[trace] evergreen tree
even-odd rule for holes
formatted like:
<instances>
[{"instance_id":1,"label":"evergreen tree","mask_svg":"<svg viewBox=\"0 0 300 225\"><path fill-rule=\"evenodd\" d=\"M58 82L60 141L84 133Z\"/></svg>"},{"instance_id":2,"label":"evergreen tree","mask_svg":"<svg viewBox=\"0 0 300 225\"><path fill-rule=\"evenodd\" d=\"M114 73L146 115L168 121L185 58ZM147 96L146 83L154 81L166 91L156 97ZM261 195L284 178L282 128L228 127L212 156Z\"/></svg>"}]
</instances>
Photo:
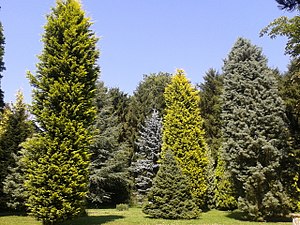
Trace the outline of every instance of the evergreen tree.
<instances>
[{"instance_id":1,"label":"evergreen tree","mask_svg":"<svg viewBox=\"0 0 300 225\"><path fill-rule=\"evenodd\" d=\"M122 130L122 126L114 109L113 99L115 101L115 96L104 86L103 82L99 82L97 86L96 102L97 110L97 116L95 122L95 131L94 142L91 148L92 155L89 199L93 204L98 206L103 203L108 204L116 204L121 202L128 201L130 193L130 184L128 166L129 168L129 154L128 145L124 142L120 142Z\"/></svg>"},{"instance_id":2,"label":"evergreen tree","mask_svg":"<svg viewBox=\"0 0 300 225\"><path fill-rule=\"evenodd\" d=\"M214 185L213 204L214 202L216 208L218 209L225 210L232 210L236 208L237 204L236 193L234 188L232 179L230 175L230 171L228 171L228 166L226 165L226 161L223 158L224 153L223 155L220 151L217 159L217 164L214 173L214 182L213 187Z\"/></svg>"},{"instance_id":3,"label":"evergreen tree","mask_svg":"<svg viewBox=\"0 0 300 225\"><path fill-rule=\"evenodd\" d=\"M47 17L47 23L44 28L45 32L43 36L44 47L38 63L36 75L28 74L31 83L34 88L33 95L32 111L42 132L26 142L24 146L27 152L26 156L23 160L26 165L26 180L25 184L28 191L27 205L31 214L41 221L46 225L58 223L75 217L82 213L84 209L88 187L90 156L89 150L92 140L91 126L97 112L93 104L95 92L95 84L100 69L96 64L99 54L96 48L97 38L90 28L91 24L90 19L86 17L79 0L57 0L56 5Z\"/></svg>"},{"instance_id":4,"label":"evergreen tree","mask_svg":"<svg viewBox=\"0 0 300 225\"><path fill-rule=\"evenodd\" d=\"M287 128L283 118L285 118L283 101L279 96L276 80L272 72L267 66L267 60L262 54L262 50L253 45L247 39L239 38L233 47L227 58L224 62L224 86L222 115L223 123L223 143L224 157L231 173L235 188L239 197L239 208L243 211L247 213L248 217L254 220L258 220L267 219L273 216L280 216L286 213L289 207L289 201L282 183L281 163L284 157L287 153L286 142L287 144Z\"/></svg>"},{"instance_id":5,"label":"evergreen tree","mask_svg":"<svg viewBox=\"0 0 300 225\"><path fill-rule=\"evenodd\" d=\"M291 153L284 163L284 171L286 176L285 178L289 192L293 198L296 209L294 210L299 211L300 209L300 148L300 113L297 109L297 105L299 101L300 97L300 83L292 79L297 78L294 76L298 66L296 62L292 61L289 67L288 72L282 77L280 84L280 93L285 103L286 107L286 115L288 119L288 124L291 137L291 143L292 151Z\"/></svg>"},{"instance_id":6,"label":"evergreen tree","mask_svg":"<svg viewBox=\"0 0 300 225\"><path fill-rule=\"evenodd\" d=\"M200 105L201 115L204 120L203 127L205 131L205 135L206 141L212 153L212 156L215 162L216 161L218 152L221 144L221 117L220 119L221 111L221 97L223 85L222 77L216 70L210 69L204 77L204 83L199 85L200 91Z\"/></svg>"},{"instance_id":7,"label":"evergreen tree","mask_svg":"<svg viewBox=\"0 0 300 225\"><path fill-rule=\"evenodd\" d=\"M163 141L162 150L163 152L169 149L173 151L176 159L181 167L184 174L187 175L192 190L192 194L196 201L197 205L201 208L206 208L207 192L207 172L208 158L207 147L204 136L204 131L202 127L203 123L200 113L199 104L200 100L198 91L194 88L186 78L183 70L177 70L177 73L173 77L170 84L166 87L164 96L166 103L166 113L163 122Z\"/></svg>"},{"instance_id":8,"label":"evergreen tree","mask_svg":"<svg viewBox=\"0 0 300 225\"><path fill-rule=\"evenodd\" d=\"M5 208L7 203L12 201L12 196L6 191L7 189L8 176L13 179L14 178L11 170L17 166L17 156L21 149L20 144L24 142L27 138L31 136L33 132L33 123L29 119L27 107L23 100L23 94L18 91L16 101L14 104L7 105L4 109L0 123L0 143L1 161L0 166L2 172L0 178L0 194L1 208ZM14 187L11 187L9 191L12 193L16 191ZM4 190L3 187L6 186Z\"/></svg>"},{"instance_id":9,"label":"evergreen tree","mask_svg":"<svg viewBox=\"0 0 300 225\"><path fill-rule=\"evenodd\" d=\"M135 184L138 194L137 198L139 203L143 203L144 200L152 185L153 178L154 178L157 172L159 167L158 163L159 157L161 151L162 139L162 120L159 116L158 111L154 110L151 115L146 119L145 124L140 131L140 136L137 142L137 151L135 154L136 161L132 163L133 171L135 175Z\"/></svg>"},{"instance_id":10,"label":"evergreen tree","mask_svg":"<svg viewBox=\"0 0 300 225\"><path fill-rule=\"evenodd\" d=\"M199 217L200 212L192 197L189 183L188 178L182 172L171 150L166 150L156 177L154 178L153 185L148 195L148 200L147 204L143 207L143 212L155 218L176 219L191 219Z\"/></svg>"},{"instance_id":11,"label":"evergreen tree","mask_svg":"<svg viewBox=\"0 0 300 225\"><path fill-rule=\"evenodd\" d=\"M287 43L285 49L285 53L291 56L292 60L291 66L288 75L284 78L283 85L282 95L287 106L286 110L289 121L290 129L293 141L292 147L295 149L287 156L284 165L285 179L290 192L298 206L298 211L300 208L300 201L299 197L300 189L300 165L299 158L300 154L298 141L300 140L298 129L299 122L298 120L300 113L300 106L299 91L298 87L300 86L300 38L299 32L300 22L300 18L298 14L292 18L285 17L285 16L277 18L261 31L261 35L268 34L272 38L279 36L283 36L287 37ZM290 10L299 9L299 0L278 0L277 2L282 5L282 9L286 9ZM295 182L291 185L290 185L291 181Z\"/></svg>"},{"instance_id":12,"label":"evergreen tree","mask_svg":"<svg viewBox=\"0 0 300 225\"><path fill-rule=\"evenodd\" d=\"M161 118L164 113L165 105L165 101L163 96L165 88L170 82L171 78L171 74L167 73L159 72L161 73L155 73L148 75L144 75L143 80L139 84L134 93L131 99L129 109L128 115L128 119L129 125L131 129L131 135L130 140L132 146L135 146L135 142L136 142L139 135L138 131L143 123L145 122L146 117L150 115L153 109L155 109L159 111Z\"/></svg>"},{"instance_id":13,"label":"evergreen tree","mask_svg":"<svg viewBox=\"0 0 300 225\"><path fill-rule=\"evenodd\" d=\"M5 38L3 32L3 27L1 21L0 24L0 80L3 77L2 72L6 69L4 65L4 52ZM4 93L0 86L0 111L2 112L5 105L4 100Z\"/></svg>"}]
</instances>

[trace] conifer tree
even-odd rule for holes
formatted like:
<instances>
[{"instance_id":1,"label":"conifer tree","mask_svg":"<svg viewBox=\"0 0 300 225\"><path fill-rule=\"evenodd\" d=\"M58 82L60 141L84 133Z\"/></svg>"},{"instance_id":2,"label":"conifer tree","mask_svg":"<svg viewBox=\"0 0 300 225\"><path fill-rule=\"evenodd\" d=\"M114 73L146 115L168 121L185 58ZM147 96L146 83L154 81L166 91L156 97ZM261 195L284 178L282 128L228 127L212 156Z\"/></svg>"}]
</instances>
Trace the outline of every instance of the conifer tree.
<instances>
[{"instance_id":1,"label":"conifer tree","mask_svg":"<svg viewBox=\"0 0 300 225\"><path fill-rule=\"evenodd\" d=\"M165 100L163 96L165 88L170 82L171 78L171 74L167 73L160 72L158 73L153 73L148 75L144 75L143 80L139 84L134 93L131 99L129 109L128 118L129 125L131 129L131 135L130 140L132 146L135 146L135 142L136 142L139 135L138 131L143 123L144 123L147 116L151 115L153 109L158 110L160 116L164 115L165 104Z\"/></svg>"},{"instance_id":2,"label":"conifer tree","mask_svg":"<svg viewBox=\"0 0 300 225\"><path fill-rule=\"evenodd\" d=\"M6 69L4 65L4 52L5 38L3 32L3 27L1 21L0 24L0 80L3 77L2 72ZM0 111L2 112L3 109L5 105L4 100L4 93L0 86Z\"/></svg>"},{"instance_id":3,"label":"conifer tree","mask_svg":"<svg viewBox=\"0 0 300 225\"><path fill-rule=\"evenodd\" d=\"M209 149L208 152L209 163L207 171L208 171L208 192L207 190L208 198L208 204L209 208L213 208L215 205L215 198L214 196L216 188L217 183L215 181L215 171L217 164L217 157L221 142L221 120L220 116L221 112L221 95L223 86L222 81L222 77L215 69L210 69L204 77L204 83L198 85L200 89L200 105L201 115L204 120L203 125L205 132L205 139Z\"/></svg>"},{"instance_id":4,"label":"conifer tree","mask_svg":"<svg viewBox=\"0 0 300 225\"><path fill-rule=\"evenodd\" d=\"M166 113L163 122L163 138L162 153L168 149L173 151L176 159L181 167L184 174L188 177L190 185L192 189L192 194L195 199L197 204L201 209L206 208L207 192L207 167L208 163L207 148L204 136L203 124L203 120L200 114L199 104L200 100L198 91L194 88L186 78L183 70L177 70L176 74L172 77L171 83L166 87L164 96L166 103Z\"/></svg>"},{"instance_id":5,"label":"conifer tree","mask_svg":"<svg viewBox=\"0 0 300 225\"><path fill-rule=\"evenodd\" d=\"M86 17L79 0L57 0L56 5L47 17L47 22L43 36L44 47L42 53L39 57L40 61L37 65L36 75L28 74L33 89L33 96L32 111L35 116L38 126L42 132L26 142L23 147L27 150L27 156L23 159L26 164L26 186L28 193L27 205L32 215L42 221L45 225L58 223L76 217L84 211L88 186L90 155L89 150L92 140L91 126L97 112L93 104L95 93L95 85L99 72L99 68L96 64L99 54L96 48L97 39L94 33L90 28L91 24L90 19Z\"/></svg>"},{"instance_id":6,"label":"conifer tree","mask_svg":"<svg viewBox=\"0 0 300 225\"><path fill-rule=\"evenodd\" d=\"M127 143L125 142L120 142L120 138L122 131L122 126L114 109L113 101L114 97L109 90L105 87L103 82L99 82L97 86L96 99L97 114L94 127L95 128L94 142L91 148L92 155L91 162L90 187L89 188L89 199L93 205L99 206L102 204L116 204L130 200L129 199L131 185L129 177L129 160L130 156Z\"/></svg>"},{"instance_id":7,"label":"conifer tree","mask_svg":"<svg viewBox=\"0 0 300 225\"><path fill-rule=\"evenodd\" d=\"M281 96L285 103L286 107L286 115L288 119L288 124L291 137L291 144L292 151L287 158L284 163L284 167L285 179L287 184L287 189L293 198L293 202L296 208L295 211L300 211L300 114L298 108L298 104L300 97L300 82L293 80L298 78L294 74L297 72L299 66L296 61L292 61L289 66L289 70L285 75L281 77L280 88L280 92Z\"/></svg>"},{"instance_id":8,"label":"conifer tree","mask_svg":"<svg viewBox=\"0 0 300 225\"><path fill-rule=\"evenodd\" d=\"M210 69L204 77L204 83L199 85L200 91L200 105L201 115L204 120L203 125L205 132L205 136L207 144L211 151L214 161L216 161L218 152L221 144L221 120L220 116L221 112L221 97L223 86L222 76L214 69Z\"/></svg>"},{"instance_id":9,"label":"conifer tree","mask_svg":"<svg viewBox=\"0 0 300 225\"><path fill-rule=\"evenodd\" d=\"M282 179L281 164L282 160L287 153L286 142L287 144L287 128L284 118L285 118L283 101L279 96L277 83L273 73L267 66L267 59L263 55L261 49L253 45L247 39L239 38L233 47L227 58L224 62L224 86L222 115L223 123L223 141L224 158L231 174L235 188L239 197L239 208L246 213L250 219L257 220L267 219L273 216L280 216L288 212L289 206L289 200L282 183Z\"/></svg>"},{"instance_id":10,"label":"conifer tree","mask_svg":"<svg viewBox=\"0 0 300 225\"><path fill-rule=\"evenodd\" d=\"M139 203L143 203L144 200L152 185L153 178L154 178L159 168L158 162L161 150L162 140L162 119L160 118L157 110L153 110L152 114L146 118L145 125L141 127L140 134L137 143L137 151L135 154L135 160L132 165L133 172L135 176L135 184L138 194L137 198Z\"/></svg>"},{"instance_id":11,"label":"conifer tree","mask_svg":"<svg viewBox=\"0 0 300 225\"><path fill-rule=\"evenodd\" d=\"M224 161L223 156L225 155L220 152L218 153L217 164L214 173L214 180L213 178L214 184L213 183L214 188L213 201L214 204L217 209L226 210L232 210L236 208L237 208L237 198L235 188L234 188L232 179L230 175L230 171L228 171L228 167L225 160Z\"/></svg>"},{"instance_id":12,"label":"conifer tree","mask_svg":"<svg viewBox=\"0 0 300 225\"><path fill-rule=\"evenodd\" d=\"M0 123L0 143L1 161L0 165L2 173L1 172L0 187L0 195L1 207L4 208L8 203L13 202L11 193L18 192L14 187L8 187L7 184L8 180L15 178L12 172L17 165L18 164L17 160L19 153L21 150L21 145L26 139L32 135L33 131L33 123L29 120L29 116L27 106L24 102L22 92L18 91L16 99L16 102L12 104L8 104L4 109Z\"/></svg>"},{"instance_id":13,"label":"conifer tree","mask_svg":"<svg viewBox=\"0 0 300 225\"><path fill-rule=\"evenodd\" d=\"M191 191L188 177L181 172L180 166L176 160L171 150L166 150L156 177L154 178L153 185L148 194L148 201L144 207L143 212L155 218L176 219L190 219L197 218L200 214L200 212L194 200L195 200L191 194Z\"/></svg>"}]
</instances>

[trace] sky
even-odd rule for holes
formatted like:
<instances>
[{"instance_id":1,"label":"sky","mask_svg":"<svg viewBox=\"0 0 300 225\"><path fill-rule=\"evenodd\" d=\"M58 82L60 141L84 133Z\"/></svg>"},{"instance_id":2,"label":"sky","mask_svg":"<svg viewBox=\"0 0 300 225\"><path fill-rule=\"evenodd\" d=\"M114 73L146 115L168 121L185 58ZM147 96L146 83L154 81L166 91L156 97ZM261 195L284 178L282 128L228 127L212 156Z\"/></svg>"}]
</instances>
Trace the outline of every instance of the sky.
<instances>
[{"instance_id":1,"label":"sky","mask_svg":"<svg viewBox=\"0 0 300 225\"><path fill-rule=\"evenodd\" d=\"M83 8L94 23L92 29L100 39L98 45L101 54L98 63L101 69L100 79L109 87L118 87L123 91L131 95L142 80L144 74L163 72L174 73L177 68L184 69L190 81L194 84L203 82L203 77L209 69L213 68L221 72L224 60L239 36L249 39L254 44L262 48L264 54L268 59L268 65L272 68L278 68L281 72L285 71L289 61L289 57L283 54L287 38L280 37L273 40L266 36L259 38L259 31L276 18L283 16L292 17L293 13L280 10L274 0L144 0L81 0ZM0 20L4 28L4 34L6 39L4 60L6 68L1 83L6 102L14 102L16 93L20 88L24 93L26 102L30 103L32 89L26 76L27 71L35 72L38 60L37 56L41 53L43 46L41 39L47 15L55 4L55 0L0 0Z\"/></svg>"}]
</instances>

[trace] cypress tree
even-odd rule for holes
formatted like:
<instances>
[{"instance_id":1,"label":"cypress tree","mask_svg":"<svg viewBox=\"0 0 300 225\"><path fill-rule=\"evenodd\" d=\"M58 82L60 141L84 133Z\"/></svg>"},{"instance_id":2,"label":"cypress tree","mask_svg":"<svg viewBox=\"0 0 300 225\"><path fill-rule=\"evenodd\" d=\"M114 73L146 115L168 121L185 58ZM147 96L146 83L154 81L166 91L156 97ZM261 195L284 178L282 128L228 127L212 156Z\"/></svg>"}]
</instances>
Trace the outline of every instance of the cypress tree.
<instances>
[{"instance_id":1,"label":"cypress tree","mask_svg":"<svg viewBox=\"0 0 300 225\"><path fill-rule=\"evenodd\" d=\"M39 57L40 61L37 65L36 75L28 74L33 89L33 96L32 111L35 116L38 126L42 132L26 142L23 147L27 150L27 156L23 159L26 164L26 186L28 193L27 205L32 215L46 224L54 224L71 219L81 214L84 210L88 188L88 184L90 157L89 148L92 141L91 125L94 120L96 111L93 105L95 93L95 84L98 77L99 68L96 64L99 54L96 48L97 38L90 28L91 24L90 19L86 17L79 0L57 0L56 5L47 17L47 23L44 28L45 32L43 36L44 47L42 53Z\"/></svg>"},{"instance_id":2,"label":"cypress tree","mask_svg":"<svg viewBox=\"0 0 300 225\"><path fill-rule=\"evenodd\" d=\"M176 219L191 219L199 217L200 212L197 206L191 193L188 177L183 174L178 163L175 158L172 151L168 149L165 153L163 158L158 172L156 177L154 178L153 185L148 194L148 201L143 208L143 212L155 218Z\"/></svg>"},{"instance_id":3,"label":"cypress tree","mask_svg":"<svg viewBox=\"0 0 300 225\"><path fill-rule=\"evenodd\" d=\"M140 135L136 144L137 146L137 151L135 154L135 160L132 164L132 167L135 178L135 183L136 189L138 194L137 199L139 203L142 203L150 189L152 185L153 178L154 178L159 168L158 161L160 157L161 148L162 142L162 120L159 116L158 111L153 110L152 114L146 118L145 125L141 127L141 130L139 131Z\"/></svg>"},{"instance_id":4,"label":"cypress tree","mask_svg":"<svg viewBox=\"0 0 300 225\"><path fill-rule=\"evenodd\" d=\"M207 147L204 136L203 124L203 120L200 114L199 104L200 100L198 91L194 88L186 78L183 70L177 70L176 74L172 77L171 83L166 87L164 96L166 103L166 113L163 122L163 139L162 152L163 152L169 149L173 151L176 159L181 167L184 174L188 177L190 185L192 189L192 194L195 199L197 204L201 209L206 208L207 192L207 173L208 158Z\"/></svg>"},{"instance_id":5,"label":"cypress tree","mask_svg":"<svg viewBox=\"0 0 300 225\"><path fill-rule=\"evenodd\" d=\"M4 36L2 23L0 21L0 80L3 77L2 72L6 69L4 65L4 53L5 38ZM0 111L2 112L5 105L4 100L4 93L0 86Z\"/></svg>"},{"instance_id":6,"label":"cypress tree","mask_svg":"<svg viewBox=\"0 0 300 225\"><path fill-rule=\"evenodd\" d=\"M261 220L268 219L273 216L280 216L286 214L289 208L289 200L285 192L282 181L281 163L287 152L286 144L287 142L287 128L284 118L285 118L283 101L279 96L277 83L273 73L267 66L267 59L263 55L261 49L253 45L247 39L239 38L232 49L224 63L224 92L222 97L223 103L222 113L223 125L223 141L224 158L231 174L239 199L239 207L242 211L246 212L249 218L255 220Z\"/></svg>"}]
</instances>

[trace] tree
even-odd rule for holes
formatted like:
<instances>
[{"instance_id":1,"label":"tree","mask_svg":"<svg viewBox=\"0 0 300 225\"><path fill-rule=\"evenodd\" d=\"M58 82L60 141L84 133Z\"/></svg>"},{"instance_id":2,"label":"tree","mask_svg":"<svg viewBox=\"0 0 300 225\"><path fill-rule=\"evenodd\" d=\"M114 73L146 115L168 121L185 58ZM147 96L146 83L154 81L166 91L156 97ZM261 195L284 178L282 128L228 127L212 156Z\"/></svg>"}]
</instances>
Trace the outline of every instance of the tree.
<instances>
[{"instance_id":1,"label":"tree","mask_svg":"<svg viewBox=\"0 0 300 225\"><path fill-rule=\"evenodd\" d=\"M17 94L16 102L13 104L8 104L4 109L1 120L0 125L0 141L1 163L0 165L1 169L0 190L1 208L5 208L7 203L11 203L13 201L12 196L17 190L13 187L9 188L7 185L8 180L16 178L11 173L16 166L18 162L16 160L18 155L21 150L21 145L26 139L32 135L33 131L33 123L29 120L29 116L27 106L23 100L23 94L19 91ZM5 189L2 188L5 187Z\"/></svg>"},{"instance_id":2,"label":"tree","mask_svg":"<svg viewBox=\"0 0 300 225\"><path fill-rule=\"evenodd\" d=\"M199 104L200 100L198 91L194 88L186 78L183 70L177 70L176 74L172 77L171 83L166 87L164 96L166 103L166 113L163 122L163 139L162 152L168 150L172 150L176 159L181 167L184 174L187 175L192 190L192 194L195 199L198 206L202 209L206 207L207 193L207 176L206 172L208 163L207 147L204 136L203 123L200 113Z\"/></svg>"},{"instance_id":3,"label":"tree","mask_svg":"<svg viewBox=\"0 0 300 225\"><path fill-rule=\"evenodd\" d=\"M27 73L33 89L33 97L32 110L39 128L43 131L24 144L27 154L23 160L26 165L26 186L29 196L27 203L30 213L46 225L59 223L73 218L81 214L84 210L88 188L90 157L89 149L92 142L93 136L90 128L94 120L96 111L93 105L97 80L99 72L99 68L96 64L99 54L96 48L97 38L90 28L92 24L86 16L78 0L57 0L56 5L48 16L43 37L44 46L37 65L36 75Z\"/></svg>"},{"instance_id":4,"label":"tree","mask_svg":"<svg viewBox=\"0 0 300 225\"><path fill-rule=\"evenodd\" d=\"M253 45L247 39L239 38L236 42L224 63L224 92L222 96L223 105L221 117L223 120L223 144L224 158L232 177L236 191L239 197L239 208L243 211L247 213L248 217L254 220L260 220L267 219L273 216L280 216L287 213L289 208L289 200L287 195L283 186L282 167L282 161L287 154L287 127L285 122L284 105L282 100L279 96L277 84L276 80L272 72L267 66L267 60L262 54L261 49Z\"/></svg>"},{"instance_id":5,"label":"tree","mask_svg":"<svg viewBox=\"0 0 300 225\"><path fill-rule=\"evenodd\" d=\"M127 201L129 200L131 184L129 177L129 169L128 171L130 154L126 142L120 142L120 136L122 136L122 125L114 108L114 104L115 96L105 87L103 82L99 82L97 86L96 98L97 114L94 126L95 131L94 142L91 148L92 155L91 162L91 169L89 193L89 199L92 204L98 206L102 204L116 204Z\"/></svg>"},{"instance_id":6,"label":"tree","mask_svg":"<svg viewBox=\"0 0 300 225\"><path fill-rule=\"evenodd\" d=\"M294 74L295 69L297 70L298 65L293 61L290 63L288 72L285 75L281 77L280 88L280 94L285 103L286 108L285 109L286 115L288 120L288 124L291 137L290 143L292 150L290 156L294 157L288 157L285 163L285 169L287 188L289 192L293 197L294 203L297 208L294 210L296 211L300 210L300 179L299 175L300 167L300 113L297 109L297 105L299 101L300 95L300 83L293 81Z\"/></svg>"},{"instance_id":7,"label":"tree","mask_svg":"<svg viewBox=\"0 0 300 225\"><path fill-rule=\"evenodd\" d=\"M289 10L287 11L292 11L298 8L299 8L300 4L300 0L277 0L275 1L279 4L279 8Z\"/></svg>"},{"instance_id":8,"label":"tree","mask_svg":"<svg viewBox=\"0 0 300 225\"><path fill-rule=\"evenodd\" d=\"M213 187L214 185L213 194L213 202L215 206L217 209L226 210L232 210L236 208L237 208L237 200L236 191L233 185L233 182L230 173L227 168L228 168L227 164L223 157L224 157L224 153L219 152L218 154L217 163L214 173L214 182Z\"/></svg>"},{"instance_id":9,"label":"tree","mask_svg":"<svg viewBox=\"0 0 300 225\"><path fill-rule=\"evenodd\" d=\"M5 38L3 32L3 27L1 21L0 24L0 80L3 77L2 72L6 69L4 65L4 52ZM2 89L0 87L0 111L2 112L5 105L4 100L4 93Z\"/></svg>"},{"instance_id":10,"label":"tree","mask_svg":"<svg viewBox=\"0 0 300 225\"><path fill-rule=\"evenodd\" d=\"M140 132L139 130L140 136L136 144L138 149L135 155L136 160L132 164L133 172L135 175L135 185L137 190L138 196L138 202L142 204L147 194L152 186L153 179L156 175L159 168L158 161L160 159L160 155L162 142L162 120L159 116L158 111L153 110L151 116L147 117L144 126L142 126Z\"/></svg>"},{"instance_id":11,"label":"tree","mask_svg":"<svg viewBox=\"0 0 300 225\"><path fill-rule=\"evenodd\" d=\"M219 148L221 144L221 117L220 119L221 111L221 97L223 86L222 76L215 70L210 69L204 77L204 83L198 85L200 89L200 105L201 115L204 120L203 127L205 131L205 135L206 141L208 145L211 150L214 161L216 161Z\"/></svg>"},{"instance_id":12,"label":"tree","mask_svg":"<svg viewBox=\"0 0 300 225\"><path fill-rule=\"evenodd\" d=\"M300 177L299 170L300 166L299 157L300 153L299 148L299 140L300 140L298 128L299 121L298 120L300 113L300 105L298 89L300 82L300 37L299 33L300 19L299 15L290 19L286 17L280 17L276 19L261 31L261 35L268 34L272 39L278 36L285 36L288 40L285 49L285 53L291 56L291 65L288 73L285 77L283 83L283 88L281 92L287 106L286 111L289 122L289 126L293 141L292 146L293 150L287 158L285 162L286 167L285 169L287 177L286 178L287 186L294 187L290 190L298 206L298 211L300 208L300 202L299 198L300 188ZM284 1L279 1L284 5L283 9L293 10L297 8L299 10L300 1L289 0ZM291 180L295 183L293 185L289 185Z\"/></svg>"},{"instance_id":13,"label":"tree","mask_svg":"<svg viewBox=\"0 0 300 225\"><path fill-rule=\"evenodd\" d=\"M147 204L143 207L143 212L155 218L176 219L191 219L199 217L200 212L196 205L192 196L188 179L182 172L179 165L174 156L172 151L168 150L170 151L166 151L161 163L159 170L156 177L154 178L153 185L148 195L148 200Z\"/></svg>"},{"instance_id":14,"label":"tree","mask_svg":"<svg viewBox=\"0 0 300 225\"><path fill-rule=\"evenodd\" d=\"M129 125L131 129L131 136L130 141L132 146L134 146L139 134L138 135L138 131L143 123L145 122L146 117L150 115L153 109L157 109L161 117L164 113L165 105L165 101L163 96L165 88L170 82L171 78L171 74L167 73L159 72L161 73L153 73L149 75L144 75L143 81L140 82L133 95L130 103L128 116L129 118Z\"/></svg>"}]
</instances>

